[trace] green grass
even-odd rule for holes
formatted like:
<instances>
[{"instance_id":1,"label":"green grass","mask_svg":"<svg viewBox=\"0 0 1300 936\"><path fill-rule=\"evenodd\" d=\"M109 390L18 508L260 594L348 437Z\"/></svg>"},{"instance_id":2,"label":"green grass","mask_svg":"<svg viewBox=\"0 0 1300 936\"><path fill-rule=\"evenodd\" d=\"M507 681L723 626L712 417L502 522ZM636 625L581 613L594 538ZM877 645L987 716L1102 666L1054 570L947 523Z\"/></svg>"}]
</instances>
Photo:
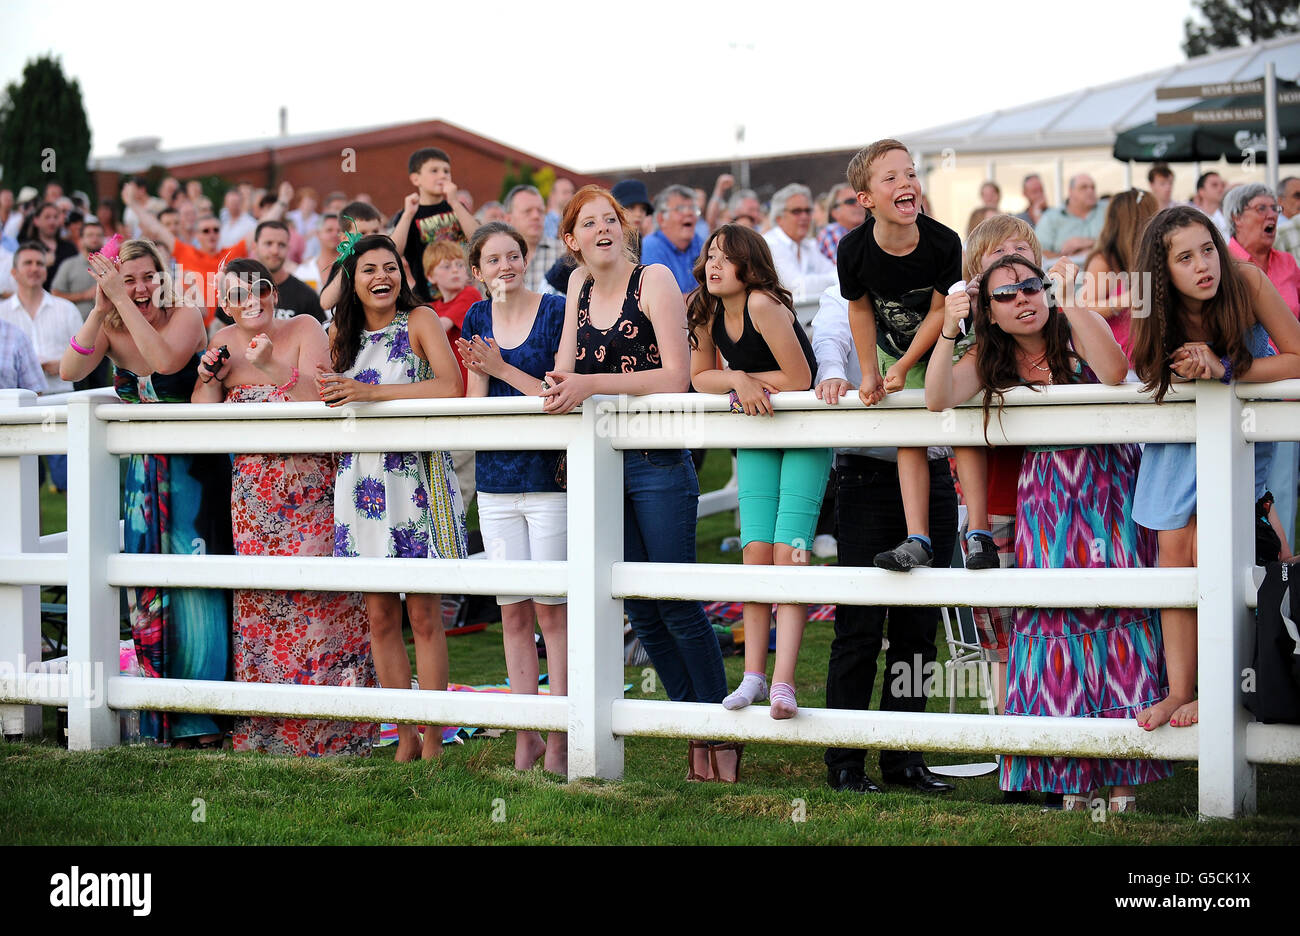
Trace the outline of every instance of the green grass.
<instances>
[{"instance_id":1,"label":"green grass","mask_svg":"<svg viewBox=\"0 0 1300 936\"><path fill-rule=\"evenodd\" d=\"M994 776L957 781L957 792L941 799L893 790L877 797L835 793L827 788L821 748L753 743L745 751L741 784L686 784L684 742L649 738L626 739L624 781L566 783L536 770L522 775L512 769L514 737L511 732L447 748L440 763L395 764L391 747L359 759L308 760L233 753L130 748L70 754L50 741L0 745L0 823L6 843L111 844L449 844L492 843L533 844L905 844L1290 844L1300 832L1300 784L1295 770L1268 766L1258 769L1259 817L1229 822L1197 822L1196 765L1179 764L1174 778L1139 790L1141 813L1094 824L1086 814L1041 813L1037 807L1002 807ZM482 632L449 639L452 678L465 683L499 683L505 676L499 623ZM831 624L812 624L808 630L797 673L801 705L823 707ZM717 550L722 537L736 533L729 514L704 519L699 526L699 560L736 562L740 556ZM717 488L730 475L725 453L714 452L701 475L703 489ZM642 668L626 669L631 698L664 698L661 687L644 694ZM988 757L927 754L929 764L983 761ZM744 667L740 656L726 659L729 684L735 686ZM867 751L867 772L879 778L876 751ZM204 800L205 822L194 822L195 798ZM978 712L976 700L959 700L959 711ZM946 699L933 699L930 711L946 710Z\"/></svg>"}]
</instances>

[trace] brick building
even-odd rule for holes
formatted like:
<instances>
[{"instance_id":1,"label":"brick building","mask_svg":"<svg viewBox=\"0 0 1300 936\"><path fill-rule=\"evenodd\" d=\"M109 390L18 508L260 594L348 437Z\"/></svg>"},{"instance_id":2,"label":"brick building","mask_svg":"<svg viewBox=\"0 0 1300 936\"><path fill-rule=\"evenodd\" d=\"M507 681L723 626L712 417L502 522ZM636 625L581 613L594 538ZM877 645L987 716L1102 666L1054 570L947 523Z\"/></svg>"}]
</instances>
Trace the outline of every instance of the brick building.
<instances>
[{"instance_id":1,"label":"brick building","mask_svg":"<svg viewBox=\"0 0 1300 936\"><path fill-rule=\"evenodd\" d=\"M161 169L181 180L217 176L229 183L248 182L257 187L272 189L285 179L297 187L310 186L322 196L337 189L351 197L366 192L380 210L388 214L399 209L405 196L412 191L408 181L407 159L414 150L428 146L440 147L450 155L455 183L473 194L476 205L498 198L505 175L524 166L536 169L549 165L561 176L572 179L578 187L591 182L607 184L606 178L577 172L438 119L393 125L282 136L165 151L159 149L157 137L125 142L122 155L92 159L97 199L117 198L123 175L143 175Z\"/></svg>"}]
</instances>

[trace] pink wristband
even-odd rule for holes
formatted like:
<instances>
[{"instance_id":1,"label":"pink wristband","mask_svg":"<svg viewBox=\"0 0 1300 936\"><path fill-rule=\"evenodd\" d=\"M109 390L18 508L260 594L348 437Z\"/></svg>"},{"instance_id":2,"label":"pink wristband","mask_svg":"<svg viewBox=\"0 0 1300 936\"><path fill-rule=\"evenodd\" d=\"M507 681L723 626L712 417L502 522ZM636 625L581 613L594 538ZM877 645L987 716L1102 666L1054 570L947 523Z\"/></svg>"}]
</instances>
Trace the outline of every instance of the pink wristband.
<instances>
[{"instance_id":1,"label":"pink wristband","mask_svg":"<svg viewBox=\"0 0 1300 936\"><path fill-rule=\"evenodd\" d=\"M69 343L73 350L83 355L92 355L94 352L93 348L91 349L87 349L80 346L76 341L74 336L69 337Z\"/></svg>"}]
</instances>

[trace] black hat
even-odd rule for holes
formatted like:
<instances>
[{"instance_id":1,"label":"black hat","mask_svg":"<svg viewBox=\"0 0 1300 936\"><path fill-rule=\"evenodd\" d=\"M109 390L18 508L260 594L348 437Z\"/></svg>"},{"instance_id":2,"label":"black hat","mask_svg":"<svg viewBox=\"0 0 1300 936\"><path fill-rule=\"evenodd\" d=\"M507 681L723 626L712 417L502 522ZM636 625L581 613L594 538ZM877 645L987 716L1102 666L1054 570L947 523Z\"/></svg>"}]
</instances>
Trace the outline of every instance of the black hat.
<instances>
[{"instance_id":1,"label":"black hat","mask_svg":"<svg viewBox=\"0 0 1300 936\"><path fill-rule=\"evenodd\" d=\"M625 179L615 183L610 192L624 209L640 204L645 206L648 212L653 212L653 205L644 182L636 179Z\"/></svg>"}]
</instances>

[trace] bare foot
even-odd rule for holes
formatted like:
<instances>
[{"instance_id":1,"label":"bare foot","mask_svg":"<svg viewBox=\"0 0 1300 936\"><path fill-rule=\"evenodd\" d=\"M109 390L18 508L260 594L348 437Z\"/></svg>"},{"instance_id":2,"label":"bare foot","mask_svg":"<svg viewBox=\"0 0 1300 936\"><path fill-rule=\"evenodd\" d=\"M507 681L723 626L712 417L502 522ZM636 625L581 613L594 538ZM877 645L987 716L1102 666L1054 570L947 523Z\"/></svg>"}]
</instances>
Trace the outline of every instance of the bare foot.
<instances>
[{"instance_id":1,"label":"bare foot","mask_svg":"<svg viewBox=\"0 0 1300 936\"><path fill-rule=\"evenodd\" d=\"M1168 720L1173 727L1184 727L1197 724L1199 719L1199 704L1197 700L1192 700L1179 707Z\"/></svg>"},{"instance_id":2,"label":"bare foot","mask_svg":"<svg viewBox=\"0 0 1300 936\"><path fill-rule=\"evenodd\" d=\"M543 741L539 732L533 731L518 731L516 735L515 770L526 771L532 769L536 762L543 757L547 750L547 746Z\"/></svg>"},{"instance_id":3,"label":"bare foot","mask_svg":"<svg viewBox=\"0 0 1300 936\"><path fill-rule=\"evenodd\" d=\"M547 735L544 765L544 769L567 779L567 733L551 731Z\"/></svg>"},{"instance_id":4,"label":"bare foot","mask_svg":"<svg viewBox=\"0 0 1300 936\"><path fill-rule=\"evenodd\" d=\"M1150 731L1170 721L1175 712L1190 700L1170 695L1158 703L1139 712L1136 716L1136 720L1140 726L1146 730Z\"/></svg>"},{"instance_id":5,"label":"bare foot","mask_svg":"<svg viewBox=\"0 0 1300 936\"><path fill-rule=\"evenodd\" d=\"M743 753L743 744L729 742L724 744L713 745L709 748L709 752L716 769L714 773L714 779L720 782L729 783L736 783L739 777L739 772L741 757Z\"/></svg>"},{"instance_id":6,"label":"bare foot","mask_svg":"<svg viewBox=\"0 0 1300 936\"><path fill-rule=\"evenodd\" d=\"M423 738L421 756L423 760L438 760L442 755L443 748L442 735L442 726L425 726Z\"/></svg>"},{"instance_id":7,"label":"bare foot","mask_svg":"<svg viewBox=\"0 0 1300 936\"><path fill-rule=\"evenodd\" d=\"M419 756L421 744L419 733L415 725L398 725L398 731L399 741L394 760L399 763L412 761Z\"/></svg>"}]
</instances>

